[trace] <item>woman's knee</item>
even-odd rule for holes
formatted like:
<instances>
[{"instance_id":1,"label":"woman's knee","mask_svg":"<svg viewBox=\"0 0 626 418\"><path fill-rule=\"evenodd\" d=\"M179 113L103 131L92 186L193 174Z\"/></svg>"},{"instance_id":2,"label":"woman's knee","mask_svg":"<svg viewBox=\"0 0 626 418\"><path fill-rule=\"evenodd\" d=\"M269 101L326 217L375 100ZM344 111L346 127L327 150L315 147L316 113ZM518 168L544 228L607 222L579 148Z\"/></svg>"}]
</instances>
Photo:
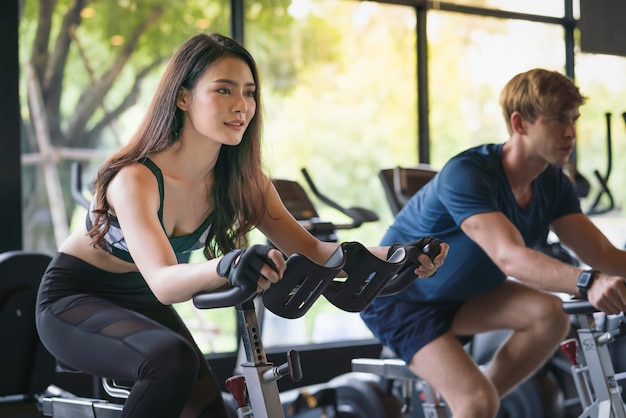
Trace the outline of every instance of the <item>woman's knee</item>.
<instances>
[{"instance_id":1,"label":"woman's knee","mask_svg":"<svg viewBox=\"0 0 626 418\"><path fill-rule=\"evenodd\" d=\"M155 339L147 339L145 350L146 360L143 369L139 371L143 378L156 379L170 379L175 382L187 382L192 385L196 383L199 373L200 361L199 354L191 344L176 334L171 334L165 337L161 336Z\"/></svg>"}]
</instances>

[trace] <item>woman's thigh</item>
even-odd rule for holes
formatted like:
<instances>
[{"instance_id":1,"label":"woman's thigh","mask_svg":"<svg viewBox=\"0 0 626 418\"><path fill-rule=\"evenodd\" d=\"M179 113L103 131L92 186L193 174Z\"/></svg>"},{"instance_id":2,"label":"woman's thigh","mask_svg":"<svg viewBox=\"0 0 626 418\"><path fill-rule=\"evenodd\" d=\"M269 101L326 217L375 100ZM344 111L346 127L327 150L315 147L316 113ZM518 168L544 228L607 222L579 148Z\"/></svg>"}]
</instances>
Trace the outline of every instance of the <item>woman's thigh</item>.
<instances>
[{"instance_id":1,"label":"woman's thigh","mask_svg":"<svg viewBox=\"0 0 626 418\"><path fill-rule=\"evenodd\" d=\"M164 350L180 350L180 347L188 346L187 350L194 350L193 346L178 333L158 322L132 310L121 307L106 300L87 295L74 295L60 299L39 314L38 329L43 343L54 356L65 365L92 375L110 377L118 379L138 380L142 369L147 362L156 361L156 357L165 356Z\"/></svg>"}]
</instances>

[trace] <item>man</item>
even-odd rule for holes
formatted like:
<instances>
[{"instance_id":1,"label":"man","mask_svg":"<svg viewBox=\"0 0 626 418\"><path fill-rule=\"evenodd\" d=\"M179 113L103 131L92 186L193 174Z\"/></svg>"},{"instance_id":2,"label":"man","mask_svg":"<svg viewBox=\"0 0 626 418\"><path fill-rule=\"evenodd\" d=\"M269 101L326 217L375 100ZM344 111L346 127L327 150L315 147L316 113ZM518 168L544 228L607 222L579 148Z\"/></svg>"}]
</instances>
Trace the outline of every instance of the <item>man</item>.
<instances>
[{"instance_id":1,"label":"man","mask_svg":"<svg viewBox=\"0 0 626 418\"><path fill-rule=\"evenodd\" d=\"M405 360L412 371L427 381L441 393L456 418L496 416L501 398L536 371L554 351L569 329L569 318L563 313L561 298L548 292L562 292L589 299L594 306L609 314L616 314L626 309L626 253L615 247L582 212L575 187L562 170L574 149L579 108L586 100L572 81L558 72L534 69L512 78L502 90L500 101L510 137L506 143L482 145L465 151L450 160L436 176L411 199L398 215L382 240L383 245L411 241L423 236L435 236L450 245L447 260L434 277L416 280L410 288L392 297L379 297L361 316L379 340ZM496 329L511 329L512 333L482 372L461 346L465 337ZM532 249L544 236L549 227L585 263L599 271L587 271L559 261Z\"/></svg>"}]
</instances>

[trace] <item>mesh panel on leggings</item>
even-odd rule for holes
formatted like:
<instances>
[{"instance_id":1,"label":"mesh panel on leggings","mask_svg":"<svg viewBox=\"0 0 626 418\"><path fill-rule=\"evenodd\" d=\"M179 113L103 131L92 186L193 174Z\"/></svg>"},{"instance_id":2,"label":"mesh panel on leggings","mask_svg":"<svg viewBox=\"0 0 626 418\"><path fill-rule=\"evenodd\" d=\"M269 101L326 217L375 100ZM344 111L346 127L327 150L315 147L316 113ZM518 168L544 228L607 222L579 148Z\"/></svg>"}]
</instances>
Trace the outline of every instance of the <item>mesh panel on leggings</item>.
<instances>
[{"instance_id":1,"label":"mesh panel on leggings","mask_svg":"<svg viewBox=\"0 0 626 418\"><path fill-rule=\"evenodd\" d=\"M123 338L140 331L148 330L154 328L153 324L142 317L133 318L129 318L129 314L136 315L130 311L122 310L118 307L110 304L104 301L91 300L89 303L85 303L71 307L59 315L61 319L77 325L82 329L92 332L96 332L116 338Z\"/></svg>"}]
</instances>

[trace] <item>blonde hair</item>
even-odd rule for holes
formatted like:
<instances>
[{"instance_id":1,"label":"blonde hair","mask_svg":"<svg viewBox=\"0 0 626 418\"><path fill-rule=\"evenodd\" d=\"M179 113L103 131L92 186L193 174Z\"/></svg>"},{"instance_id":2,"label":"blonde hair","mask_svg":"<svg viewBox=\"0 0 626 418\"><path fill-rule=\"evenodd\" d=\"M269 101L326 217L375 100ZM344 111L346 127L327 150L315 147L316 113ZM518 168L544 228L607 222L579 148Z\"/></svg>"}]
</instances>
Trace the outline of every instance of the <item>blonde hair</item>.
<instances>
[{"instance_id":1,"label":"blonde hair","mask_svg":"<svg viewBox=\"0 0 626 418\"><path fill-rule=\"evenodd\" d=\"M587 98L580 93L579 89L570 78L558 72L537 68L516 75L507 83L501 92L500 99L500 104L509 134L512 133L510 118L513 112L517 111L521 113L524 118L532 123L538 115L545 115L558 114L584 104Z\"/></svg>"}]
</instances>

